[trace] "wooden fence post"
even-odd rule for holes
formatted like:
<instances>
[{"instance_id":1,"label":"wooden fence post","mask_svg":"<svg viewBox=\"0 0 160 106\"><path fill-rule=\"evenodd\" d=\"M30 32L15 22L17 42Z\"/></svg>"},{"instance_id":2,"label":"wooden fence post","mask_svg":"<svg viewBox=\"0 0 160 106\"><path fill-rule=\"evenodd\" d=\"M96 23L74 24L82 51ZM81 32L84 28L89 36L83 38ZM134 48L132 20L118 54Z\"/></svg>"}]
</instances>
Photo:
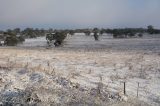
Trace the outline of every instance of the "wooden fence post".
<instances>
[{"instance_id":1,"label":"wooden fence post","mask_svg":"<svg viewBox=\"0 0 160 106\"><path fill-rule=\"evenodd\" d=\"M139 83L138 81L137 93L137 99L139 95Z\"/></svg>"},{"instance_id":2,"label":"wooden fence post","mask_svg":"<svg viewBox=\"0 0 160 106\"><path fill-rule=\"evenodd\" d=\"M126 85L124 81L124 95L126 95Z\"/></svg>"}]
</instances>

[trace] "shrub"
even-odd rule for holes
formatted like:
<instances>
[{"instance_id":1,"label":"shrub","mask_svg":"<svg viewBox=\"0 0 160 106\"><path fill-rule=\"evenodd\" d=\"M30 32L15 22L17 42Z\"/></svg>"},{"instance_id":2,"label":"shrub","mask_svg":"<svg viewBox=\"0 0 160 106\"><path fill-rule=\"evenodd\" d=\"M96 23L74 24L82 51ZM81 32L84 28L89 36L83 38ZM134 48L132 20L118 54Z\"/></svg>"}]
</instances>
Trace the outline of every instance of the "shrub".
<instances>
[{"instance_id":1,"label":"shrub","mask_svg":"<svg viewBox=\"0 0 160 106\"><path fill-rule=\"evenodd\" d=\"M94 38L96 42L97 41L99 40L98 31L99 31L98 28L94 28L93 30L94 34Z\"/></svg>"},{"instance_id":2,"label":"shrub","mask_svg":"<svg viewBox=\"0 0 160 106\"><path fill-rule=\"evenodd\" d=\"M25 41L25 38L23 36L19 36L18 38L18 42L21 43Z\"/></svg>"},{"instance_id":3,"label":"shrub","mask_svg":"<svg viewBox=\"0 0 160 106\"><path fill-rule=\"evenodd\" d=\"M25 41L24 37L22 36L16 36L16 34L12 33L5 32L4 35L4 37L5 45L10 46L14 46L18 44L19 43L21 43Z\"/></svg>"},{"instance_id":4,"label":"shrub","mask_svg":"<svg viewBox=\"0 0 160 106\"><path fill-rule=\"evenodd\" d=\"M113 34L113 38L117 38L119 36L117 34Z\"/></svg>"},{"instance_id":5,"label":"shrub","mask_svg":"<svg viewBox=\"0 0 160 106\"><path fill-rule=\"evenodd\" d=\"M53 37L55 41L54 44L56 47L62 45L63 42L66 37L66 33L64 32L56 32L54 36Z\"/></svg>"},{"instance_id":6,"label":"shrub","mask_svg":"<svg viewBox=\"0 0 160 106\"><path fill-rule=\"evenodd\" d=\"M138 37L142 38L140 37L143 37L143 35L144 34L140 33L139 32Z\"/></svg>"},{"instance_id":7,"label":"shrub","mask_svg":"<svg viewBox=\"0 0 160 106\"><path fill-rule=\"evenodd\" d=\"M18 41L18 38L15 36L7 36L5 42L6 45L9 46L13 46L17 45Z\"/></svg>"},{"instance_id":8,"label":"shrub","mask_svg":"<svg viewBox=\"0 0 160 106\"><path fill-rule=\"evenodd\" d=\"M60 31L59 33L58 31L53 34L52 33L48 34L47 33L46 39L48 43L48 45L51 41L55 40L54 44L56 47L62 45L63 42L66 37L66 32Z\"/></svg>"},{"instance_id":9,"label":"shrub","mask_svg":"<svg viewBox=\"0 0 160 106\"><path fill-rule=\"evenodd\" d=\"M131 32L127 35L130 37L134 37L135 35L135 33Z\"/></svg>"}]
</instances>

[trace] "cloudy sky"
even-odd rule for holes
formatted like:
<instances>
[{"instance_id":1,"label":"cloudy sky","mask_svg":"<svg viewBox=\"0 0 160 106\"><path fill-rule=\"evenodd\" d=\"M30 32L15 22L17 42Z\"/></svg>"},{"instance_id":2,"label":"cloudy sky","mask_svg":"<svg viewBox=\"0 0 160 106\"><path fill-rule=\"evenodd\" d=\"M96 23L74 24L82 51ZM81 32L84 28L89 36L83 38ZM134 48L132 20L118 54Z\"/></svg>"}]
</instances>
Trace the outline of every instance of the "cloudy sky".
<instances>
[{"instance_id":1,"label":"cloudy sky","mask_svg":"<svg viewBox=\"0 0 160 106\"><path fill-rule=\"evenodd\" d=\"M48 28L90 28L94 27L105 28L130 27L145 27L150 24L156 27L156 28L160 28L160 0L0 0L0 29L5 29L18 27L23 28L29 27Z\"/></svg>"}]
</instances>

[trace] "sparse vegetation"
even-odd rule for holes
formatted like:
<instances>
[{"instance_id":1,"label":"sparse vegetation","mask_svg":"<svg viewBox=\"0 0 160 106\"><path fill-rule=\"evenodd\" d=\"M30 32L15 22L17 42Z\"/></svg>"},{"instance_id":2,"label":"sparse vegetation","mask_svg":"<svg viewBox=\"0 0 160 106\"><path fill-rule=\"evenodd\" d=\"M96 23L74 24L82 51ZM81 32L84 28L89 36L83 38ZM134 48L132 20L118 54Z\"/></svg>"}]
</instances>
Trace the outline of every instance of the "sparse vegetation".
<instances>
[{"instance_id":1,"label":"sparse vegetation","mask_svg":"<svg viewBox=\"0 0 160 106\"><path fill-rule=\"evenodd\" d=\"M159 34L160 32L160 30L156 29L151 25L150 25L146 28L148 29L142 28L127 28L121 29L123 28L115 29L103 29L105 28L100 29L96 28L92 29L79 29L71 30L67 29L63 30L54 30L51 28L47 30L46 29L42 29L34 28L36 29L31 28L27 28L23 30L19 29L21 28L16 28L12 30L10 29L4 32L5 31L0 31L1 34L8 34L7 39L6 45L16 45L17 43L21 43L26 40L24 39L26 38L34 38L43 36L47 35L46 40L47 38L47 43L50 45L53 40L55 40L54 44L56 47L62 45L63 41L67 35L67 34L74 35L74 33L85 33L85 35L89 36L91 33L95 33L93 34L95 41L98 41L99 39L99 35L108 34L112 34L113 36L113 38L133 38L137 37L142 38L144 33L155 34ZM54 36L53 34L54 32ZM17 36L18 34L18 38Z\"/></svg>"},{"instance_id":2,"label":"sparse vegetation","mask_svg":"<svg viewBox=\"0 0 160 106\"><path fill-rule=\"evenodd\" d=\"M143 31L143 29L100 29L96 28L94 29L63 30L43 30L43 33L46 33L46 39L50 45L52 41L55 46L59 46L63 45L64 39L67 46L63 47L66 49L47 49L35 48L38 46L33 46L35 50L31 49L27 50L27 49L12 48L8 49L7 47L0 49L1 54L0 57L0 85L0 100L1 104L6 105L55 105L110 105L123 103L127 105L133 104L138 105L147 106L147 103L159 104L159 96L155 92L159 84L159 64L159 55L155 54L159 51L159 38L149 38L145 39L145 37L140 39L120 39L106 38L109 36L113 36L116 38L123 38L142 37L147 31ZM6 41L7 45L15 45L25 40L23 39L32 37L27 35L22 36L22 31L17 28L14 31L10 30L1 33L6 34ZM78 32L87 34L87 36L83 35L75 35L73 34ZM143 100L136 103L133 103L134 98ZM33 35L38 38L38 30L37 28ZM93 40L99 40L99 37L102 37L103 41L96 42ZM123 82L125 82L125 96L123 91L124 87ZM79 41L73 43L75 37ZM73 35L68 37L66 38L67 34ZM42 43L46 44L45 37L44 40ZM142 101L147 101L148 102L143 104ZM74 37L70 41L69 37ZM150 40L150 43L145 43ZM137 81L139 85L137 87ZM79 48L82 46L83 49ZM73 44L74 46L69 46Z\"/></svg>"},{"instance_id":3,"label":"sparse vegetation","mask_svg":"<svg viewBox=\"0 0 160 106\"><path fill-rule=\"evenodd\" d=\"M45 51L37 50L28 50L22 49L18 50L12 49L0 49L1 54L0 57L0 68L1 72L0 77L1 88L3 93L0 93L0 99L3 105L12 104L16 105L18 104L25 105L23 104L32 105L37 105L41 104L50 105L66 105L64 104L72 105L76 104L89 105L110 105L115 103L122 103L122 102L130 104L128 101L133 100L132 97L137 97L137 91L135 83L137 83L135 79L140 79L145 81L149 80L150 82L146 83L140 82L139 89L139 98L150 100L146 94L154 93L154 91L148 91L147 89L155 88L153 86L149 86L155 78L158 78L158 76L153 76L157 70L158 66L153 65L159 61L159 56L153 55L138 54L123 52L118 53L116 52L109 52L104 51L100 52L101 56L97 58L97 52L78 52L70 51L66 52L62 50L57 52L56 50L51 51L49 50ZM126 81L126 96L122 93L123 89L123 84L121 84L121 81ZM82 62L84 66L90 65L89 69L93 71L86 72L87 67L80 67ZM141 101L137 102L143 106L147 106ZM158 100L155 95L154 97L157 102L153 102L158 104ZM94 63L95 60L99 62L96 66ZM27 59L29 59L29 63L26 61L22 61ZM141 63L144 66L141 69ZM152 71L149 67L153 67ZM145 74L149 72L153 74ZM6 92L7 90L11 90L10 92ZM66 68L71 66L73 68ZM74 60L74 66L72 63ZM131 69L130 66L134 66ZM109 67L106 70L105 67ZM70 78L68 76L70 72ZM105 61L105 66L103 64ZM4 58L4 56L8 56ZM61 65L63 62L63 66ZM14 89L11 88L14 87Z\"/></svg>"}]
</instances>

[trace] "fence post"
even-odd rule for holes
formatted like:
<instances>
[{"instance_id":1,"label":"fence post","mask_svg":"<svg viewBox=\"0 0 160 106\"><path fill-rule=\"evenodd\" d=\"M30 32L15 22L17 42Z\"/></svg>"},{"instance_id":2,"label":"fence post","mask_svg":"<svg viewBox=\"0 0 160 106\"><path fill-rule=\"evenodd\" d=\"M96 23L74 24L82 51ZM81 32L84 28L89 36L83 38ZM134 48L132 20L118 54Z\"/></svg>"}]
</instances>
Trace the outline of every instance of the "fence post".
<instances>
[{"instance_id":1,"label":"fence post","mask_svg":"<svg viewBox=\"0 0 160 106\"><path fill-rule=\"evenodd\" d=\"M137 93L137 99L139 95L139 83L138 81Z\"/></svg>"},{"instance_id":2,"label":"fence post","mask_svg":"<svg viewBox=\"0 0 160 106\"><path fill-rule=\"evenodd\" d=\"M126 95L126 85L124 81L124 95Z\"/></svg>"}]
</instances>

